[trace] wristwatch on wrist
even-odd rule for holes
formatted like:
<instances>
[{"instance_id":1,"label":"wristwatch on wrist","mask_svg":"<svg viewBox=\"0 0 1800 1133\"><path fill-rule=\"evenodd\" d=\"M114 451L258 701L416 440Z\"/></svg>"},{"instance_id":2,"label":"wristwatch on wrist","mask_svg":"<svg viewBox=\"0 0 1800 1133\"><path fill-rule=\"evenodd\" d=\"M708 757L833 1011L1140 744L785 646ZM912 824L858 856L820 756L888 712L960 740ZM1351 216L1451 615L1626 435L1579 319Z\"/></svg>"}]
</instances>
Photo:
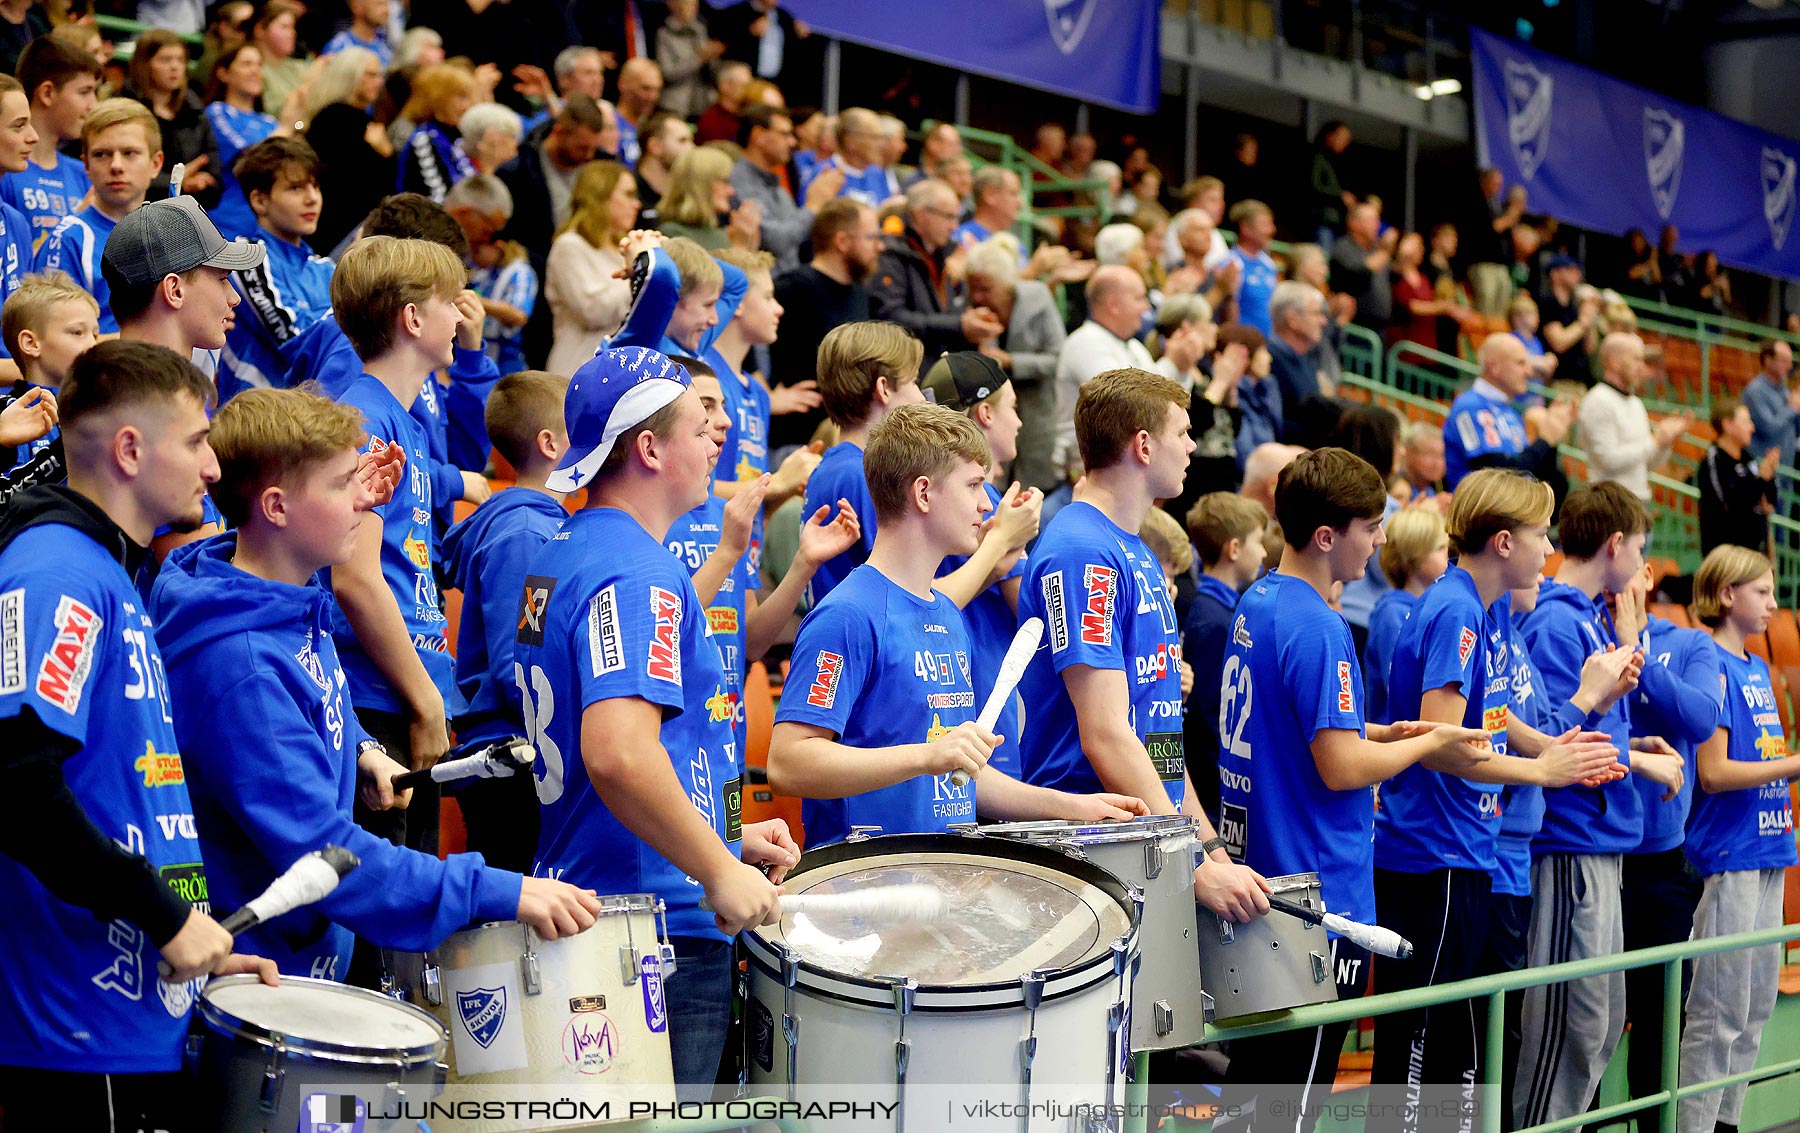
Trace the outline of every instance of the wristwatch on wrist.
<instances>
[{"instance_id":1,"label":"wristwatch on wrist","mask_svg":"<svg viewBox=\"0 0 1800 1133\"><path fill-rule=\"evenodd\" d=\"M1203 842L1200 849L1202 858L1209 857L1214 850L1226 848L1226 842L1221 838L1216 836Z\"/></svg>"}]
</instances>

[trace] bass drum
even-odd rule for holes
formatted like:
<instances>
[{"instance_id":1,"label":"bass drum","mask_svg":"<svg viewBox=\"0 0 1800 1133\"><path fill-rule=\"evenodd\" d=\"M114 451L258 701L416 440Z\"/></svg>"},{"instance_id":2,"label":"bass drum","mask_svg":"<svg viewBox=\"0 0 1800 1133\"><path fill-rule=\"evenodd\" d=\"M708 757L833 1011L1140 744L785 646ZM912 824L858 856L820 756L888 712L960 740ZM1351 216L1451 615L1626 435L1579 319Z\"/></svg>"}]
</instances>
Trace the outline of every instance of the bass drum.
<instances>
[{"instance_id":1,"label":"bass drum","mask_svg":"<svg viewBox=\"0 0 1800 1133\"><path fill-rule=\"evenodd\" d=\"M897 924L863 916L797 914L743 934L750 955L746 1023L748 1075L756 1090L826 1107L808 1115L815 1130L906 1130L941 1128L946 1112L956 1113L956 1128L1009 1133L1071 1129L1073 1111L1091 1110L1099 1121L1083 1128L1111 1128L1115 1118L1102 1107L1121 1105L1130 1044L1125 1019L1136 960L1140 897L1100 867L1032 843L948 835L906 835L857 839L808 852L784 884L789 894L840 894L899 884L927 884L943 892L953 913L942 922Z\"/></svg>"},{"instance_id":2,"label":"bass drum","mask_svg":"<svg viewBox=\"0 0 1800 1133\"><path fill-rule=\"evenodd\" d=\"M539 1109L433 1125L441 1133L495 1133L592 1125L602 1106L614 1121L623 1118L632 1102L673 1104L675 1096L663 979L673 973L674 961L662 923L663 902L648 894L601 896L602 908L592 929L548 943L519 922L493 922L458 932L433 952L392 957L402 996L440 1019L451 1035L447 1100L539 1103ZM565 1099L586 1107L586 1115L560 1121L542 1107Z\"/></svg>"},{"instance_id":3,"label":"bass drum","mask_svg":"<svg viewBox=\"0 0 1800 1133\"><path fill-rule=\"evenodd\" d=\"M1202 909L1203 930L1200 936L1200 955L1208 1021L1286 1010L1302 1005L1336 1001L1337 995L1328 930L1295 917L1273 911L1246 924L1233 924ZM1316 872L1267 878L1273 894L1310 909L1325 912L1319 877Z\"/></svg>"}]
</instances>

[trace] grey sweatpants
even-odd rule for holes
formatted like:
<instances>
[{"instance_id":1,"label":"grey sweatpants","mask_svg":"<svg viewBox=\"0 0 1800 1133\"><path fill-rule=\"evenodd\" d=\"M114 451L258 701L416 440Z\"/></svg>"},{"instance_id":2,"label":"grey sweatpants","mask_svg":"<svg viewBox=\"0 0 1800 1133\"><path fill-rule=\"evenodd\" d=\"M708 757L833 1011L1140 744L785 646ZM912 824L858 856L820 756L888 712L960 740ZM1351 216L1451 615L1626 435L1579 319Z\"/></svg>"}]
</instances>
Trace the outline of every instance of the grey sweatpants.
<instances>
[{"instance_id":1,"label":"grey sweatpants","mask_svg":"<svg viewBox=\"0 0 1800 1133\"><path fill-rule=\"evenodd\" d=\"M1523 1128L1584 1113L1619 1042L1626 1019L1625 979L1622 971L1529 988L1522 993L1522 1044L1512 1105L1515 1128ZM1611 956L1623 951L1620 855L1552 853L1539 856L1533 861L1533 902L1528 944L1528 963L1533 968L1596 956Z\"/></svg>"},{"instance_id":2,"label":"grey sweatpants","mask_svg":"<svg viewBox=\"0 0 1800 1133\"><path fill-rule=\"evenodd\" d=\"M1693 979L1686 1003L1686 1023L1680 1046L1680 1085L1685 1086L1751 1070L1755 1067L1761 1034L1777 1000L1782 948L1774 944L1702 956L1694 960ZM1694 921L1693 938L1715 937L1772 927L1783 922L1784 870L1778 869L1726 871L1706 878ZM1678 1125L1681 1133L1712 1133L1716 1122L1738 1125L1746 1090L1744 1083L1683 1098L1678 1105Z\"/></svg>"}]
</instances>

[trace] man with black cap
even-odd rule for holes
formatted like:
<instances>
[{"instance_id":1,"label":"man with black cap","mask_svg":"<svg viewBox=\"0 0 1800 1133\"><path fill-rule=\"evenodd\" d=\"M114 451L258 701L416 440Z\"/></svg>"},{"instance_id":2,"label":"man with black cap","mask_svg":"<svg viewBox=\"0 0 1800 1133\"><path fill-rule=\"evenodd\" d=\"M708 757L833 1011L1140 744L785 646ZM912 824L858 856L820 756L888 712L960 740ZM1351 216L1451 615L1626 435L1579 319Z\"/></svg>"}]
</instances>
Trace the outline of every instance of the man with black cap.
<instances>
[{"instance_id":1,"label":"man with black cap","mask_svg":"<svg viewBox=\"0 0 1800 1133\"><path fill-rule=\"evenodd\" d=\"M207 351L206 362L216 364L216 352L224 346L227 327L235 320L232 311L241 302L231 280L231 272L260 267L266 255L264 247L245 241L227 241L192 196L185 195L148 203L127 215L109 234L101 259L101 272L110 290L111 309L120 326L120 338L163 345L184 356ZM211 373L215 366L209 364L200 368Z\"/></svg>"},{"instance_id":2,"label":"man with black cap","mask_svg":"<svg viewBox=\"0 0 1800 1133\"><path fill-rule=\"evenodd\" d=\"M1586 342L1598 316L1600 307L1598 294L1590 289L1582 289L1582 267L1566 254L1556 253L1546 263L1547 286L1538 299L1541 315L1541 336L1548 350L1558 358L1557 377L1590 385L1594 382Z\"/></svg>"},{"instance_id":3,"label":"man with black cap","mask_svg":"<svg viewBox=\"0 0 1800 1133\"><path fill-rule=\"evenodd\" d=\"M575 372L563 402L569 448L545 484L552 492L588 491L587 504L530 560L519 611L515 668L523 696L523 719L540 756L534 767L542 820L536 872L604 893L653 893L664 902L678 967L664 996L678 1097L708 1099L726 1041L732 986L732 937L741 930L779 917L778 883L799 854L781 821L740 825L741 760L735 759L731 713L714 710L726 697L721 657L686 567L662 545L673 523L705 501L719 447L687 370L652 349L602 350Z\"/></svg>"}]
</instances>

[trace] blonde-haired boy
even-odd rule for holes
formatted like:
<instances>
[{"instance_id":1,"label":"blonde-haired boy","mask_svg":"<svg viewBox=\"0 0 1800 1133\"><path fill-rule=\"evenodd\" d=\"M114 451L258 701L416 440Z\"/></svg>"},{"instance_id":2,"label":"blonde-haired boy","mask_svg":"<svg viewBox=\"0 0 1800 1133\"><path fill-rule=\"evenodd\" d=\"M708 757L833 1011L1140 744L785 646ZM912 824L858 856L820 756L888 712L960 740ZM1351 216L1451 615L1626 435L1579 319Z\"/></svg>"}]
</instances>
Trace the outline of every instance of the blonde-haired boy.
<instances>
[{"instance_id":1,"label":"blonde-haired boy","mask_svg":"<svg viewBox=\"0 0 1800 1133\"><path fill-rule=\"evenodd\" d=\"M1388 710L1388 678L1393 655L1404 625L1424 591L1443 574L1448 565L1449 542L1442 513L1435 507L1414 505L1395 512L1384 524L1386 539L1379 552L1379 567L1391 586L1380 594L1369 616L1368 634L1363 656L1366 720L1382 723L1393 722Z\"/></svg>"},{"instance_id":2,"label":"blonde-haired boy","mask_svg":"<svg viewBox=\"0 0 1800 1133\"><path fill-rule=\"evenodd\" d=\"M133 99L113 98L101 101L86 117L81 132L86 170L93 187L93 204L63 219L38 246L33 263L35 271L63 270L95 298L100 308L99 325L102 335L117 334L119 327L110 308L110 287L100 270L102 252L115 226L144 202L150 186L163 168L161 128L147 106Z\"/></svg>"},{"instance_id":3,"label":"blonde-haired boy","mask_svg":"<svg viewBox=\"0 0 1800 1133\"><path fill-rule=\"evenodd\" d=\"M517 918L551 939L590 926L599 905L594 895L562 883L488 867L474 854L444 859L396 846L354 824L351 796L380 808L408 806L410 792L395 793L392 780L405 771L344 707L346 677L327 624L331 595L315 576L355 555L362 519L375 502L358 468L364 421L357 408L298 390L255 389L230 400L214 417L211 435L221 474L211 490L233 530L172 552L157 580L150 607L160 615L170 681L197 710L180 714L176 727L212 895L224 904L240 908L303 855L324 844L345 845L361 859L360 868L321 905L249 930L258 950L288 974L340 979L348 975L353 933L380 947L428 950L465 922Z\"/></svg>"},{"instance_id":4,"label":"blonde-haired boy","mask_svg":"<svg viewBox=\"0 0 1800 1133\"><path fill-rule=\"evenodd\" d=\"M0 502L32 484L61 482L66 476L66 465L56 424L58 409L55 393L77 357L96 342L98 304L65 273L28 274L0 309L0 339L20 368L22 380L32 387L20 396L10 398L0 416L0 448L18 446L15 465L0 478Z\"/></svg>"},{"instance_id":5,"label":"blonde-haired boy","mask_svg":"<svg viewBox=\"0 0 1800 1133\"><path fill-rule=\"evenodd\" d=\"M1003 819L1054 818L1094 821L1145 813L1142 801L1105 793L1082 796L1027 786L988 764L1000 737L979 726L969 637L958 606L933 586L945 556L974 553L981 541L982 521L992 507L984 487L992 455L974 422L945 406L911 405L897 408L872 429L863 463L875 513L884 526L869 557L807 616L796 640L790 681L797 694L783 698L769 753L771 788L807 800L802 814L811 843L841 841L857 825L879 824L888 832L940 832L981 815Z\"/></svg>"}]
</instances>

